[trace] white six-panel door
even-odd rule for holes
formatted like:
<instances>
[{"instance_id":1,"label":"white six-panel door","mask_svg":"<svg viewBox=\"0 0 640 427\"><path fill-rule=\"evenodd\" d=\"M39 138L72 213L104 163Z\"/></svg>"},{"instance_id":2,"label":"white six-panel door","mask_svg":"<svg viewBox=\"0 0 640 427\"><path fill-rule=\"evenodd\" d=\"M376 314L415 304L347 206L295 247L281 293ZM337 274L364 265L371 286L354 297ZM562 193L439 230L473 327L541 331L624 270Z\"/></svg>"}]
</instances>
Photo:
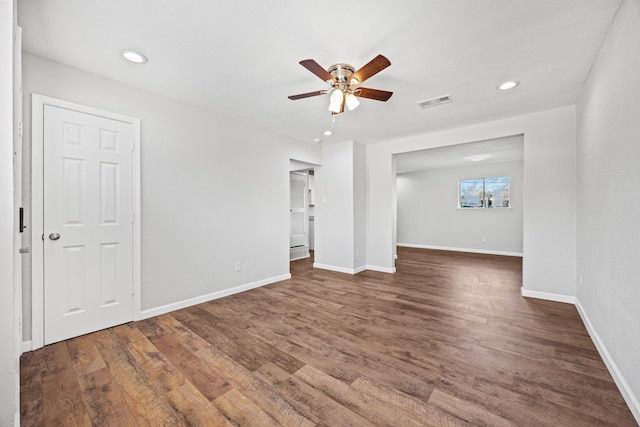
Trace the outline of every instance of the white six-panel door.
<instances>
[{"instance_id":1,"label":"white six-panel door","mask_svg":"<svg viewBox=\"0 0 640 427\"><path fill-rule=\"evenodd\" d=\"M44 143L43 199L44 289L44 345L133 320L133 224L134 219L133 168L133 126L129 123L45 104L43 129Z\"/></svg>"}]
</instances>

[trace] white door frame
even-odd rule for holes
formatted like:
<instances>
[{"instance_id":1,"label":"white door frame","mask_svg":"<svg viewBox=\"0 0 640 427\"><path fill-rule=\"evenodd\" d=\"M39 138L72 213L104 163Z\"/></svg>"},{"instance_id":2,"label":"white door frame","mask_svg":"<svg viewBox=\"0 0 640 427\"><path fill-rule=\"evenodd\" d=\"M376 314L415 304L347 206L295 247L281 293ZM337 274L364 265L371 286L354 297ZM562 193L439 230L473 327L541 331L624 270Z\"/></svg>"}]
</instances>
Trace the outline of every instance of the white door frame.
<instances>
[{"instance_id":1,"label":"white door frame","mask_svg":"<svg viewBox=\"0 0 640 427\"><path fill-rule=\"evenodd\" d=\"M308 172L304 171L291 171L290 174L290 187L289 185L290 197L292 192L291 183L291 176L294 175L304 177L303 186L303 198L304 220L303 222L305 230L305 243L304 245L308 246L309 233L308 226ZM293 208L291 205L291 198L290 200L290 215L289 219L290 223L290 238L291 236L291 227Z\"/></svg>"},{"instance_id":2,"label":"white door frame","mask_svg":"<svg viewBox=\"0 0 640 427\"><path fill-rule=\"evenodd\" d=\"M43 174L44 170L44 106L51 106L93 115L131 124L133 129L133 185L134 205L133 242L133 280L134 294L132 320L140 320L141 300L140 294L141 280L140 250L141 244L140 208L141 204L140 187L140 119L33 93L32 98L32 153L31 157L32 183L31 207L32 219L32 240L31 244L32 252L32 337L31 348L36 349L44 346L44 247L43 240L44 206L43 202L44 192Z\"/></svg>"}]
</instances>

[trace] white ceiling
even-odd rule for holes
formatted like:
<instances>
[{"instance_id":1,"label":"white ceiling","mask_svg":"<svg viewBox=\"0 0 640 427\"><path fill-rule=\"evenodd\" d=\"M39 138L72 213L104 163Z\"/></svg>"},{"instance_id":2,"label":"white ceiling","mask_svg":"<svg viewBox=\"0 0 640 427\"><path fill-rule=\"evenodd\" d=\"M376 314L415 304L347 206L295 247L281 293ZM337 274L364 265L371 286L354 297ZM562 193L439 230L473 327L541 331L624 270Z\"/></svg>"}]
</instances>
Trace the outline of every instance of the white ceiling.
<instances>
[{"instance_id":1,"label":"white ceiling","mask_svg":"<svg viewBox=\"0 0 640 427\"><path fill-rule=\"evenodd\" d=\"M575 103L621 0L353 0L342 4L305 0L247 1L158 0L18 0L18 20L23 29L23 46L26 51L249 123L312 143L313 138L322 138L324 143L352 140L369 143L512 116ZM325 88L325 83L297 63L310 57L326 67L343 61L359 68L378 54L386 55L393 65L368 80L364 86L395 92L387 103L364 99L357 110L344 112L332 122L326 95L291 102L286 96ZM135 65L122 60L119 51L125 48L138 49L150 58L147 65ZM421 110L416 102L450 93L455 102L428 109ZM518 79L522 84L512 91L498 92L495 86L507 79ZM335 131L331 138L321 135L326 128Z\"/></svg>"}]
</instances>

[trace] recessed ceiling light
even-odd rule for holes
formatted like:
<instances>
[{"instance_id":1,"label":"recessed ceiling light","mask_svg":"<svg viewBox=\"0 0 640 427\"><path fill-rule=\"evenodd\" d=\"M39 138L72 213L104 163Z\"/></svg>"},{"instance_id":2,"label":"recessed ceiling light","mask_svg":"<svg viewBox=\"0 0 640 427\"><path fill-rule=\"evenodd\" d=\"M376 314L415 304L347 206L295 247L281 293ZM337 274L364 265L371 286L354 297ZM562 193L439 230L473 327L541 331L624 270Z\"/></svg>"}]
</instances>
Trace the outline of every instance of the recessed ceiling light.
<instances>
[{"instance_id":1,"label":"recessed ceiling light","mask_svg":"<svg viewBox=\"0 0 640 427\"><path fill-rule=\"evenodd\" d=\"M334 133L330 130L327 130L322 133L326 136L330 136Z\"/></svg>"},{"instance_id":2,"label":"recessed ceiling light","mask_svg":"<svg viewBox=\"0 0 640 427\"><path fill-rule=\"evenodd\" d=\"M481 161L486 160L489 156L485 154L478 154L476 155L472 155L467 157L466 159L473 162Z\"/></svg>"},{"instance_id":3,"label":"recessed ceiling light","mask_svg":"<svg viewBox=\"0 0 640 427\"><path fill-rule=\"evenodd\" d=\"M143 64L148 62L148 59L141 53L134 50L129 49L125 49L121 51L121 53L124 58L131 62L138 64Z\"/></svg>"},{"instance_id":4,"label":"recessed ceiling light","mask_svg":"<svg viewBox=\"0 0 640 427\"><path fill-rule=\"evenodd\" d=\"M514 88L518 86L520 82L516 80L512 81L506 81L501 84L496 88L499 90L509 90Z\"/></svg>"},{"instance_id":5,"label":"recessed ceiling light","mask_svg":"<svg viewBox=\"0 0 640 427\"><path fill-rule=\"evenodd\" d=\"M313 142L317 143L315 144L320 144L322 142L320 138L313 138Z\"/></svg>"}]
</instances>

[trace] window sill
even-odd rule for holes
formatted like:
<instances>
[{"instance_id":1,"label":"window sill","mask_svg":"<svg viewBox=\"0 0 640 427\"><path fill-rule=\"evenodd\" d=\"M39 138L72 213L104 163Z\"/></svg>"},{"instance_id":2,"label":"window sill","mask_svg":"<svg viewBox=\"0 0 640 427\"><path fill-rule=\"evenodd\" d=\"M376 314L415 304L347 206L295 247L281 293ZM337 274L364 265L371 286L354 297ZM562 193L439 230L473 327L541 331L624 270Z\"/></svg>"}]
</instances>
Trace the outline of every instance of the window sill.
<instances>
[{"instance_id":1,"label":"window sill","mask_svg":"<svg viewBox=\"0 0 640 427\"><path fill-rule=\"evenodd\" d=\"M459 207L455 210L462 211L510 211L514 208L510 207L502 207L482 208L463 208Z\"/></svg>"}]
</instances>

